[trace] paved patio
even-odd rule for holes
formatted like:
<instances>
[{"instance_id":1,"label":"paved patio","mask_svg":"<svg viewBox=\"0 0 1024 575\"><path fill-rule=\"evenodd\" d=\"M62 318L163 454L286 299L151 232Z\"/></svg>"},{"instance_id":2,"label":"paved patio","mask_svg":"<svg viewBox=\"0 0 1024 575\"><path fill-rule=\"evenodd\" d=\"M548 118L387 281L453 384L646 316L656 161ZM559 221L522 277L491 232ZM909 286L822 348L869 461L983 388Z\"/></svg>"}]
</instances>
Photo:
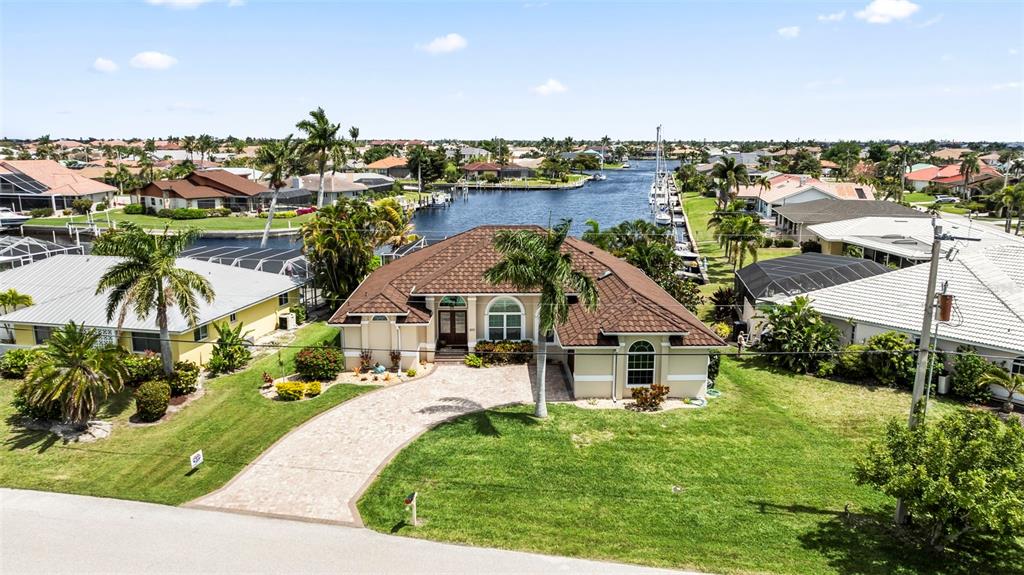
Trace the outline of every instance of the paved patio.
<instances>
[{"instance_id":1,"label":"paved patio","mask_svg":"<svg viewBox=\"0 0 1024 575\"><path fill-rule=\"evenodd\" d=\"M480 370L458 365L441 365L425 378L371 392L333 408L292 431L269 449L220 490L191 502L189 506L349 524L362 525L354 504L378 472L401 448L425 431L445 420L468 413L503 405L533 402L527 365L498 366Z\"/></svg>"}]
</instances>

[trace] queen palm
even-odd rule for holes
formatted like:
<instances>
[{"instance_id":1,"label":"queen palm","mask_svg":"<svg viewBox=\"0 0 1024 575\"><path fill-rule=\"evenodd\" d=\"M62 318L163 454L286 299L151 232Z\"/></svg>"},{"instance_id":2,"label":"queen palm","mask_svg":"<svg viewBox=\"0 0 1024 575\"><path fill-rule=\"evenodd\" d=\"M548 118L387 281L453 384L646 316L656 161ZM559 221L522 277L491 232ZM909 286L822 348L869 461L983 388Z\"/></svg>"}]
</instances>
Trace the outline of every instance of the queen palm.
<instances>
[{"instance_id":1,"label":"queen palm","mask_svg":"<svg viewBox=\"0 0 1024 575\"><path fill-rule=\"evenodd\" d=\"M733 245L734 269L742 268L748 253L756 263L758 256L758 248L766 230L765 226L751 216L740 216L730 228L731 235L730 240Z\"/></svg>"},{"instance_id":2,"label":"queen palm","mask_svg":"<svg viewBox=\"0 0 1024 575\"><path fill-rule=\"evenodd\" d=\"M0 291L0 305L3 309L4 314L16 309L33 305L33 298L27 294L23 294L12 288L5 291Z\"/></svg>"},{"instance_id":3,"label":"queen palm","mask_svg":"<svg viewBox=\"0 0 1024 575\"><path fill-rule=\"evenodd\" d=\"M980 165L977 153L969 153L962 158L959 170L959 173L964 179L963 187L966 200L971 200L970 186L972 177L980 172Z\"/></svg>"},{"instance_id":4,"label":"queen palm","mask_svg":"<svg viewBox=\"0 0 1024 575\"><path fill-rule=\"evenodd\" d=\"M328 160L337 141L340 124L331 124L323 108L319 107L309 113L310 118L302 120L296 124L296 128L300 130L306 134L306 139L303 145L304 152L311 155L317 167L320 180L317 199L317 208L324 207L324 177Z\"/></svg>"},{"instance_id":5,"label":"queen palm","mask_svg":"<svg viewBox=\"0 0 1024 575\"><path fill-rule=\"evenodd\" d=\"M71 322L52 333L41 353L26 375L26 399L32 406L45 407L59 405L63 419L83 428L95 413L101 400L122 388L126 373L122 358L124 351L119 347L100 344L100 332Z\"/></svg>"},{"instance_id":6,"label":"queen palm","mask_svg":"<svg viewBox=\"0 0 1024 575\"><path fill-rule=\"evenodd\" d=\"M260 248L266 247L280 190L286 185L286 181L298 171L300 162L298 151L298 142L294 142L290 133L284 140L268 142L259 148L256 155L256 162L265 173L269 185L273 191L267 219L261 241ZM320 193L323 193L323 172L321 171Z\"/></svg>"},{"instance_id":7,"label":"queen palm","mask_svg":"<svg viewBox=\"0 0 1024 575\"><path fill-rule=\"evenodd\" d=\"M119 312L118 330L130 311L140 320L146 320L154 311L160 335L160 350L165 374L170 375L173 370L168 324L168 311L174 305L192 328L198 323L199 298L208 303L213 301L215 293L208 279L199 273L178 267L178 257L200 234L195 228L172 233L166 227L163 234L150 234L133 224L127 224L119 231L105 236L94 245L94 253L119 256L123 259L109 268L100 279L96 294L108 291L106 311L108 322Z\"/></svg>"},{"instance_id":8,"label":"queen palm","mask_svg":"<svg viewBox=\"0 0 1024 575\"><path fill-rule=\"evenodd\" d=\"M726 202L726 196L730 200L734 199L733 189L737 195L741 185L746 185L750 182L746 166L744 164L736 162L735 158L729 157L724 157L714 165L711 173L712 177L721 182L722 186L723 197L719 198L719 204L723 206Z\"/></svg>"},{"instance_id":9,"label":"queen palm","mask_svg":"<svg viewBox=\"0 0 1024 575\"><path fill-rule=\"evenodd\" d=\"M509 284L521 291L539 291L539 335L537 361L537 392L535 416L542 419L547 416L545 381L546 359L546 339L553 331L554 327L567 321L569 312L569 293L576 294L581 305L593 312L598 305L598 294L595 279L574 269L571 255L562 249L571 225L571 220L563 219L559 224L543 233L538 233L531 230L501 230L494 237L493 245L503 259L484 272L485 279L492 284Z\"/></svg>"},{"instance_id":10,"label":"queen palm","mask_svg":"<svg viewBox=\"0 0 1024 575\"><path fill-rule=\"evenodd\" d=\"M1012 401L1014 394L1020 391L1024 391L1024 375L1017 373L1012 374L1001 367L992 364L985 373L980 378L979 383L984 384L993 384L1001 386L1007 391L1008 395L1003 407L1004 411L1008 412L1012 412L1014 406Z\"/></svg>"},{"instance_id":11,"label":"queen palm","mask_svg":"<svg viewBox=\"0 0 1024 575\"><path fill-rule=\"evenodd\" d=\"M181 145L184 150L188 153L189 160L191 160L196 149L196 140L195 136L186 136L181 139Z\"/></svg>"}]
</instances>

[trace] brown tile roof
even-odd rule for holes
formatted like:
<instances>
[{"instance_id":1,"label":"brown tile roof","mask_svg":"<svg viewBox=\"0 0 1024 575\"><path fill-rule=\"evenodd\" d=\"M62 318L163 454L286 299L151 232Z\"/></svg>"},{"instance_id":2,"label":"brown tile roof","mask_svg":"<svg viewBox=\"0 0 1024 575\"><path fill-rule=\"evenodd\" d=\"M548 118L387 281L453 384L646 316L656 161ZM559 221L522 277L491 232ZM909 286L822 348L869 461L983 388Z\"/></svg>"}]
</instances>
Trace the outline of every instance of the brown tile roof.
<instances>
[{"instance_id":1,"label":"brown tile roof","mask_svg":"<svg viewBox=\"0 0 1024 575\"><path fill-rule=\"evenodd\" d=\"M376 161L366 166L367 169L387 169L407 166L407 159L393 156L390 156Z\"/></svg>"},{"instance_id":2,"label":"brown tile roof","mask_svg":"<svg viewBox=\"0 0 1024 575\"><path fill-rule=\"evenodd\" d=\"M261 193L266 192L268 188L244 177L224 170L213 169L193 172L189 177L196 185L206 185L223 190L233 195L255 196Z\"/></svg>"},{"instance_id":3,"label":"brown tile roof","mask_svg":"<svg viewBox=\"0 0 1024 575\"><path fill-rule=\"evenodd\" d=\"M571 305L568 320L556 328L559 339L565 346L589 346L614 344L614 335L630 333L668 333L682 336L682 346L716 346L725 344L713 332L639 269L610 254L576 238L568 238L563 249L572 256L575 268L596 279L599 296L598 308L592 313L576 302ZM410 300L414 296L441 295L524 293L510 285L494 285L484 280L483 273L501 259L493 244L494 235L501 229L527 229L541 232L542 228L534 226L481 226L410 254L380 268L367 277L331 318L330 323L338 324L350 322L349 314L406 314L406 323L427 323L429 312Z\"/></svg>"},{"instance_id":4,"label":"brown tile roof","mask_svg":"<svg viewBox=\"0 0 1024 575\"><path fill-rule=\"evenodd\" d=\"M72 170L52 160L11 160L0 162L0 173L21 173L49 188L43 195L75 196L115 192L116 188L81 175L76 170Z\"/></svg>"},{"instance_id":5,"label":"brown tile roof","mask_svg":"<svg viewBox=\"0 0 1024 575\"><path fill-rule=\"evenodd\" d=\"M213 198L220 197L230 197L232 194L207 186L196 186L191 181L185 180L160 180L148 184L139 191L139 195L149 197L163 198L165 190L169 196L188 200Z\"/></svg>"}]
</instances>

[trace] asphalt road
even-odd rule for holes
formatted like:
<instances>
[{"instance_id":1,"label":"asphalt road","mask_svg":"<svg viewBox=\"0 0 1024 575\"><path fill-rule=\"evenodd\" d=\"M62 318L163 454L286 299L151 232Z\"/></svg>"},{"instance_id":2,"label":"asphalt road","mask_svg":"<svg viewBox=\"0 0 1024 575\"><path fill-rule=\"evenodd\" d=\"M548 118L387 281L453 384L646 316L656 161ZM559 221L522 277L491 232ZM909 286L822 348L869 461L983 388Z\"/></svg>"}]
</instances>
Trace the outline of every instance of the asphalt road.
<instances>
[{"instance_id":1,"label":"asphalt road","mask_svg":"<svg viewBox=\"0 0 1024 575\"><path fill-rule=\"evenodd\" d=\"M0 488L0 574L9 575L28 573L380 573L537 573L640 574L673 572L616 564L439 543L385 535L365 529L91 497Z\"/></svg>"}]
</instances>

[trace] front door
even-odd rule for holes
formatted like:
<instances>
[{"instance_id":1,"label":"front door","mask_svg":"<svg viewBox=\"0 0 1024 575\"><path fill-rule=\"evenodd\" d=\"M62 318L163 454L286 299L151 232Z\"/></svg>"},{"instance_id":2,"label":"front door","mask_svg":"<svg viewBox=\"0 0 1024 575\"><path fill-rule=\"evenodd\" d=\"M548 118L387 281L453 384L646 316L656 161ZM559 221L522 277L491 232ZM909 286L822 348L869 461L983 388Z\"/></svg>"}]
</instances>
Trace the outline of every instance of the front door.
<instances>
[{"instance_id":1,"label":"front door","mask_svg":"<svg viewBox=\"0 0 1024 575\"><path fill-rule=\"evenodd\" d=\"M441 346L467 346L467 330L466 311L448 310L443 310L438 313L438 340Z\"/></svg>"}]
</instances>

